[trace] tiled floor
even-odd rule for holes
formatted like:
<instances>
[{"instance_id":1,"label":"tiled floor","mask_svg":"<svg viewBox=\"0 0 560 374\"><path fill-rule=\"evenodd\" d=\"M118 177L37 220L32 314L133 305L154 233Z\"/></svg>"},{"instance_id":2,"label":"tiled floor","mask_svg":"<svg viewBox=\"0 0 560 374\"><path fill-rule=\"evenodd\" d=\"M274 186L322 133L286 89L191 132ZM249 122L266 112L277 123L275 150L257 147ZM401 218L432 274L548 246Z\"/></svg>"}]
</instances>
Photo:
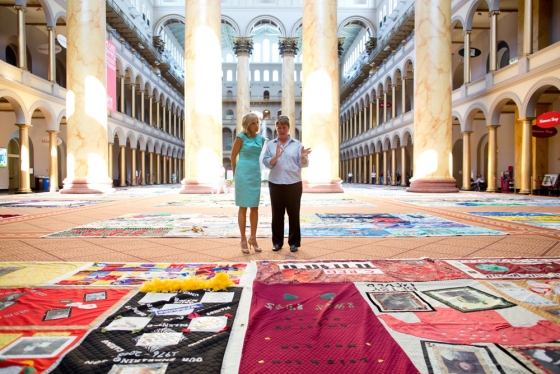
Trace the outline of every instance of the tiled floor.
<instances>
[{"instance_id":1,"label":"tiled floor","mask_svg":"<svg viewBox=\"0 0 560 374\"><path fill-rule=\"evenodd\" d=\"M374 205L370 206L349 206L344 204L326 207L303 206L301 213L404 213L423 212L450 220L476 226L480 226L508 233L504 236L408 237L380 237L304 238L299 253L290 253L287 247L278 252L272 252L270 239L259 237L259 243L263 249L262 253L241 254L238 238L213 238L205 239L173 238L40 238L45 235L81 225L111 218L130 213L234 213L238 210L234 205L223 207L153 207L156 205L185 198L190 195L180 195L177 187L168 189L168 193L148 194L152 190L161 190L162 186L128 188L135 191L129 198L121 195L127 191L119 191L119 196L62 195L49 193L42 193L30 195L0 195L0 199L94 199L107 200L101 204L79 208L14 208L0 207L0 214L23 214L24 216L0 220L0 261L107 261L152 262L195 261L201 262L300 259L358 259L431 257L436 258L479 257L535 257L560 255L560 234L557 230L467 215L469 211L512 211L560 213L560 207L510 207L424 207L407 203L405 199L469 197L502 197L487 193L467 193L432 195L405 193L401 188L344 184L345 194L320 195L319 199L351 198ZM260 206L260 214L270 214L270 206ZM558 199L549 197L529 196L533 198ZM142 189L148 193L141 196Z\"/></svg>"}]
</instances>

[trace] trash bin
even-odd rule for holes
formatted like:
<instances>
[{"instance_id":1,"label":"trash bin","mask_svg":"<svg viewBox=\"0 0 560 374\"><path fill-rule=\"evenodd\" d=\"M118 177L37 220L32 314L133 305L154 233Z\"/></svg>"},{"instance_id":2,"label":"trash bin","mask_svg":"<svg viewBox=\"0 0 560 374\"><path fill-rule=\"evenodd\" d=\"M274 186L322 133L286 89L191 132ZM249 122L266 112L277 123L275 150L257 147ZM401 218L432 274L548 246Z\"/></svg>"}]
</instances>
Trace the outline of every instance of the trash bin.
<instances>
[{"instance_id":1,"label":"trash bin","mask_svg":"<svg viewBox=\"0 0 560 374\"><path fill-rule=\"evenodd\" d=\"M43 180L44 180L43 185L44 183L44 191L47 192L49 191L50 185L50 178L48 177L44 177Z\"/></svg>"},{"instance_id":2,"label":"trash bin","mask_svg":"<svg viewBox=\"0 0 560 374\"><path fill-rule=\"evenodd\" d=\"M36 177L36 189L38 192L42 192L44 189L44 177Z\"/></svg>"}]
</instances>

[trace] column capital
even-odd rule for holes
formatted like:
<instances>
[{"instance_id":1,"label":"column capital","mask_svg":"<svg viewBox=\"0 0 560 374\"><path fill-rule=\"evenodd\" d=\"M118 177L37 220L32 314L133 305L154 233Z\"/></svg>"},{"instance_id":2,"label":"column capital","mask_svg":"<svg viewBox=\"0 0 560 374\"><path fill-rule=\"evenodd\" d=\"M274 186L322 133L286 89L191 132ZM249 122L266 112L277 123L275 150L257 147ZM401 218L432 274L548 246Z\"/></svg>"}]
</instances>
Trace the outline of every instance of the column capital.
<instances>
[{"instance_id":1,"label":"column capital","mask_svg":"<svg viewBox=\"0 0 560 374\"><path fill-rule=\"evenodd\" d=\"M287 56L293 56L297 54L298 50L298 44L299 38L289 37L282 37L280 38L279 39L279 45L278 43L279 52L282 57Z\"/></svg>"},{"instance_id":2,"label":"column capital","mask_svg":"<svg viewBox=\"0 0 560 374\"><path fill-rule=\"evenodd\" d=\"M536 118L534 117L526 117L524 118L520 118L517 120L522 121L532 121Z\"/></svg>"},{"instance_id":3,"label":"column capital","mask_svg":"<svg viewBox=\"0 0 560 374\"><path fill-rule=\"evenodd\" d=\"M472 34L472 30L464 30L463 32L463 36L467 35L471 35Z\"/></svg>"},{"instance_id":4,"label":"column capital","mask_svg":"<svg viewBox=\"0 0 560 374\"><path fill-rule=\"evenodd\" d=\"M58 134L59 132L59 130L46 130L47 133L52 134Z\"/></svg>"},{"instance_id":5,"label":"column capital","mask_svg":"<svg viewBox=\"0 0 560 374\"><path fill-rule=\"evenodd\" d=\"M371 54L377 46L377 38L375 37L370 37L367 43L366 44L366 50L368 54Z\"/></svg>"},{"instance_id":6,"label":"column capital","mask_svg":"<svg viewBox=\"0 0 560 374\"><path fill-rule=\"evenodd\" d=\"M25 6L23 5L14 5L14 9L16 10L20 10L26 12L27 10Z\"/></svg>"},{"instance_id":7,"label":"column capital","mask_svg":"<svg viewBox=\"0 0 560 374\"><path fill-rule=\"evenodd\" d=\"M339 37L338 40L338 56L341 57L344 51L343 45L344 43L345 38L343 37Z\"/></svg>"},{"instance_id":8,"label":"column capital","mask_svg":"<svg viewBox=\"0 0 560 374\"><path fill-rule=\"evenodd\" d=\"M461 133L464 135L469 135L474 132L472 131L462 131Z\"/></svg>"},{"instance_id":9,"label":"column capital","mask_svg":"<svg viewBox=\"0 0 560 374\"><path fill-rule=\"evenodd\" d=\"M245 54L250 55L252 54L253 46L253 38L251 37L233 37L233 42L234 46L233 49L237 56Z\"/></svg>"},{"instance_id":10,"label":"column capital","mask_svg":"<svg viewBox=\"0 0 560 374\"><path fill-rule=\"evenodd\" d=\"M49 31L56 31L56 26L46 26L46 30Z\"/></svg>"},{"instance_id":11,"label":"column capital","mask_svg":"<svg viewBox=\"0 0 560 374\"><path fill-rule=\"evenodd\" d=\"M493 11L489 11L488 16L489 17L495 16L496 14L496 16L500 14L500 11L498 10L491 10Z\"/></svg>"},{"instance_id":12,"label":"column capital","mask_svg":"<svg viewBox=\"0 0 560 374\"><path fill-rule=\"evenodd\" d=\"M499 127L501 126L498 124L492 124L494 125L489 125L485 127L490 130L494 130L498 128Z\"/></svg>"},{"instance_id":13,"label":"column capital","mask_svg":"<svg viewBox=\"0 0 560 374\"><path fill-rule=\"evenodd\" d=\"M14 124L19 127L21 129L27 129L31 127L32 126L24 123L25 124L16 124L18 123Z\"/></svg>"}]
</instances>

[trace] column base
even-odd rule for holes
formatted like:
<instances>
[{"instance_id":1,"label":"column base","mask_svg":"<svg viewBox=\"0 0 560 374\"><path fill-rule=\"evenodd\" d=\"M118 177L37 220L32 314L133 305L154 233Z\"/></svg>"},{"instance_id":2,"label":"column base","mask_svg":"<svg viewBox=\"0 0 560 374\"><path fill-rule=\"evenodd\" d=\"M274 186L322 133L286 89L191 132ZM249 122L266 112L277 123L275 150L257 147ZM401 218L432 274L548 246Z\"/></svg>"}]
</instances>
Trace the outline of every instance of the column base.
<instances>
[{"instance_id":1,"label":"column base","mask_svg":"<svg viewBox=\"0 0 560 374\"><path fill-rule=\"evenodd\" d=\"M206 184L195 181L189 181L185 179L181 181L182 187L179 193L182 194L211 194L215 189L215 185L208 183Z\"/></svg>"},{"instance_id":2,"label":"column base","mask_svg":"<svg viewBox=\"0 0 560 374\"><path fill-rule=\"evenodd\" d=\"M430 178L425 178L421 179L412 180L410 187L405 190L408 192L431 193L455 193L460 191L456 186L456 179Z\"/></svg>"},{"instance_id":3,"label":"column base","mask_svg":"<svg viewBox=\"0 0 560 374\"><path fill-rule=\"evenodd\" d=\"M303 193L345 193L341 185L342 181L339 179L324 183L310 183L306 181L303 181Z\"/></svg>"},{"instance_id":4,"label":"column base","mask_svg":"<svg viewBox=\"0 0 560 374\"><path fill-rule=\"evenodd\" d=\"M65 179L63 182L63 188L58 192L61 194L91 194L108 193L112 193L116 191L112 185L112 180L109 179L97 181L79 180L71 180Z\"/></svg>"},{"instance_id":5,"label":"column base","mask_svg":"<svg viewBox=\"0 0 560 374\"><path fill-rule=\"evenodd\" d=\"M459 190L464 191L472 191L472 189L469 185L469 187L463 187Z\"/></svg>"},{"instance_id":6,"label":"column base","mask_svg":"<svg viewBox=\"0 0 560 374\"><path fill-rule=\"evenodd\" d=\"M32 193L34 192L30 189L25 189L21 190L18 190L14 193L17 194L27 194Z\"/></svg>"}]
</instances>

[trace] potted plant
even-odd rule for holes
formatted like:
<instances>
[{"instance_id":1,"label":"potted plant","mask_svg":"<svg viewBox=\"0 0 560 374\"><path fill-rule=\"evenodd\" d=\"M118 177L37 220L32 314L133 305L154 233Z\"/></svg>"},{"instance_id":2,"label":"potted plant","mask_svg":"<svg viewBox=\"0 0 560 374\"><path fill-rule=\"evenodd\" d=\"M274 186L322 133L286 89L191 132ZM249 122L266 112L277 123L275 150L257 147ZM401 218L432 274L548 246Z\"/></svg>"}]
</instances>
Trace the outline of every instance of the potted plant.
<instances>
[{"instance_id":1,"label":"potted plant","mask_svg":"<svg viewBox=\"0 0 560 374\"><path fill-rule=\"evenodd\" d=\"M234 185L234 179L227 179L226 182L227 186L229 186L230 187Z\"/></svg>"}]
</instances>

